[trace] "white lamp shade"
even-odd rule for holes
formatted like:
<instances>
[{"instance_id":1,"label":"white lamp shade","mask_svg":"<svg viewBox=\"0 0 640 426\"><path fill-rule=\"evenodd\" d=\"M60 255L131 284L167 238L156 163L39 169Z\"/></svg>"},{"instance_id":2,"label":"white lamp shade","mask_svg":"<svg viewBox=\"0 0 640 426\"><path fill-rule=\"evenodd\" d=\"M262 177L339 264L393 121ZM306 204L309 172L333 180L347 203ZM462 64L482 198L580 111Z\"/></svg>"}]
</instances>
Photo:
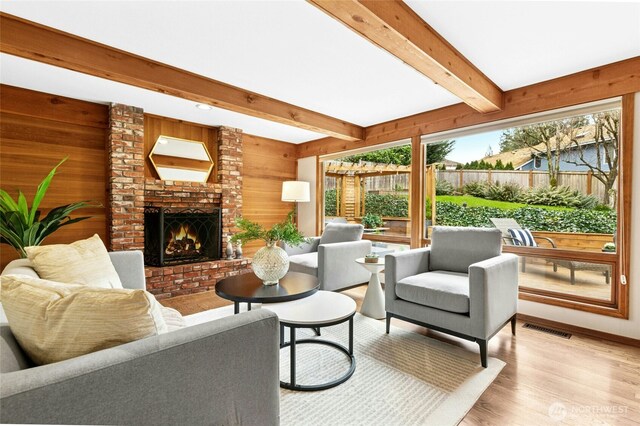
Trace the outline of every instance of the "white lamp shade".
<instances>
[{"instance_id":1,"label":"white lamp shade","mask_svg":"<svg viewBox=\"0 0 640 426\"><path fill-rule=\"evenodd\" d=\"M310 202L310 186L309 182L299 181L284 181L282 187L282 195L281 200L288 202Z\"/></svg>"}]
</instances>

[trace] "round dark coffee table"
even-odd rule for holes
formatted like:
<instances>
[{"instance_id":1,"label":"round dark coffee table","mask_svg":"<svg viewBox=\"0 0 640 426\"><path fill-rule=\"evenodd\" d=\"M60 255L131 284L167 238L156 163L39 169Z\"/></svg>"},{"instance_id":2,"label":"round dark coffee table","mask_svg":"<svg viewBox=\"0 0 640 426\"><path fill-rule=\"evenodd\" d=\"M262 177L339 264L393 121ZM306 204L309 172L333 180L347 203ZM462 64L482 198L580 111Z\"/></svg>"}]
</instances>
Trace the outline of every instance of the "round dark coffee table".
<instances>
[{"instance_id":1,"label":"round dark coffee table","mask_svg":"<svg viewBox=\"0 0 640 426\"><path fill-rule=\"evenodd\" d=\"M218 282L215 287L215 291L217 295L223 298L234 302L234 315L239 313L240 303L247 303L250 311L252 303L276 303L290 301L300 299L311 295L318 291L319 283L316 277L306 274L294 272L289 272L280 280L278 285L264 285L262 281L253 273L249 273L228 277Z\"/></svg>"}]
</instances>

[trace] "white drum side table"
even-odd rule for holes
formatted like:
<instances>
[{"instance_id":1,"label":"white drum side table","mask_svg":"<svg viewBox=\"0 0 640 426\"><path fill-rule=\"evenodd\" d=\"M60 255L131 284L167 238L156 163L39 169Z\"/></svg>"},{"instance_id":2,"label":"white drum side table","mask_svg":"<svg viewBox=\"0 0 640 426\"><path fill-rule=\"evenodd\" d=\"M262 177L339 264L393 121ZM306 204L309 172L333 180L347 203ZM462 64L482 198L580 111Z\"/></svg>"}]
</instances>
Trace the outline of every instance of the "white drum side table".
<instances>
[{"instance_id":1,"label":"white drum side table","mask_svg":"<svg viewBox=\"0 0 640 426\"><path fill-rule=\"evenodd\" d=\"M361 308L360 313L366 316L376 319L384 319L386 315L384 299L384 293L382 289L378 274L383 271L385 267L384 258L379 258L377 263L366 263L364 258L359 258L355 260L372 274L371 275L370 279L363 303Z\"/></svg>"},{"instance_id":2,"label":"white drum side table","mask_svg":"<svg viewBox=\"0 0 640 426\"><path fill-rule=\"evenodd\" d=\"M328 291L319 291L309 297L289 302L266 304L261 307L272 311L278 315L280 323L280 348L290 347L290 382L281 381L280 386L286 389L301 391L315 391L328 389L343 383L353 375L356 366L353 348L353 319L356 312L356 304L354 300L342 294ZM330 382L319 384L301 385L296 382L296 346L300 344L321 344L338 350L346 355L350 363L348 371L341 377ZM296 330L302 328L315 329L320 336L320 328L336 325L348 321L349 344L348 348L333 341L312 338L298 339L296 335ZM284 342L284 327L288 327L290 331L290 342Z\"/></svg>"}]
</instances>

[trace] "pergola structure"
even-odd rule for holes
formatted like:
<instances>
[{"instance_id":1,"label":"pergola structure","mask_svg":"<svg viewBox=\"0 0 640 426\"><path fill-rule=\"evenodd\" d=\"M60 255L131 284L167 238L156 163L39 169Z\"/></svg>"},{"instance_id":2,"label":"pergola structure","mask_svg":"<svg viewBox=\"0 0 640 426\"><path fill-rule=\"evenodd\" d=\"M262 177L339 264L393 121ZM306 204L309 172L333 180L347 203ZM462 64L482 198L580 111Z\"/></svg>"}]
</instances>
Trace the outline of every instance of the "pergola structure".
<instances>
[{"instance_id":1,"label":"pergola structure","mask_svg":"<svg viewBox=\"0 0 640 426\"><path fill-rule=\"evenodd\" d=\"M329 161L325 163L325 176L336 178L336 215L344 217L349 221L353 221L357 217L362 217L365 213L365 203L366 183L365 178L369 177L390 175L407 174L411 174L411 165L386 164L367 162L362 162L356 163L336 161ZM427 185L427 197L435 196L435 193L431 194L435 189L433 167L427 166L426 177L425 181ZM432 221L435 216L435 203L432 203L433 208Z\"/></svg>"}]
</instances>

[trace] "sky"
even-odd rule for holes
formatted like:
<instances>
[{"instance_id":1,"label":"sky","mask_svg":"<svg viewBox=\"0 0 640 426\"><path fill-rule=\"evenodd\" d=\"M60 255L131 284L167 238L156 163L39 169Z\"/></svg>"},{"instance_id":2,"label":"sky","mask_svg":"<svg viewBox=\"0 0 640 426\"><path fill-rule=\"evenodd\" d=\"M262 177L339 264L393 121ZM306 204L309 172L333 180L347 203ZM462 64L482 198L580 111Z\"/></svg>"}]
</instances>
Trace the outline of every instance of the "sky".
<instances>
[{"instance_id":1,"label":"sky","mask_svg":"<svg viewBox=\"0 0 640 426\"><path fill-rule=\"evenodd\" d=\"M458 162L463 163L463 164L475 160L479 160L485 156L490 145L493 150L493 154L498 154L500 151L499 145L500 141L501 130L497 130L468 136L455 138L454 150L447 156L447 159Z\"/></svg>"}]
</instances>

